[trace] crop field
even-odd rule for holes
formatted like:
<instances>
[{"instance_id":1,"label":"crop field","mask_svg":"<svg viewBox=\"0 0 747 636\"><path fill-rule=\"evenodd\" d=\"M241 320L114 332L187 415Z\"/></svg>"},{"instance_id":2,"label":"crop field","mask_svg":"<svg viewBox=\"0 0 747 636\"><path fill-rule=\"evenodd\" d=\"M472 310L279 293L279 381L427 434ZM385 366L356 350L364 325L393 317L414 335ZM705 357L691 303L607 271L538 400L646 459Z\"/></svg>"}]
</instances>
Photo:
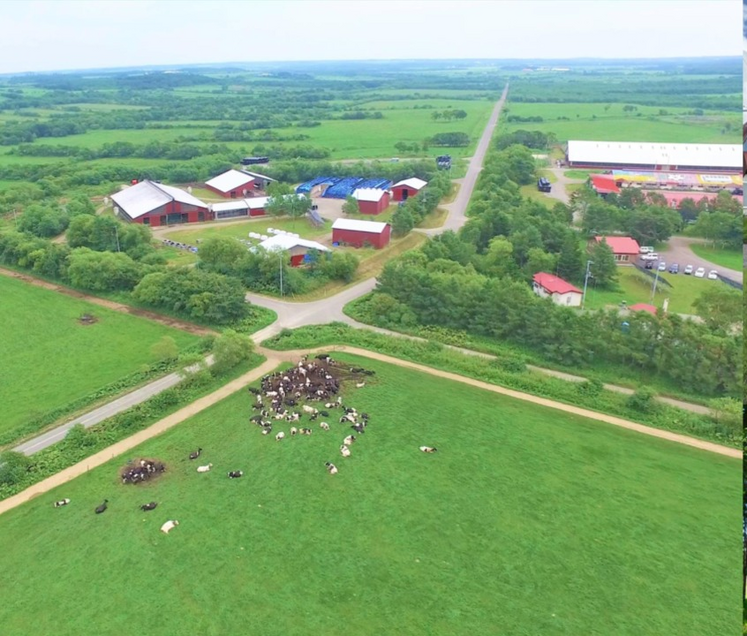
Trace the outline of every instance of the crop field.
<instances>
[{"instance_id":1,"label":"crop field","mask_svg":"<svg viewBox=\"0 0 747 636\"><path fill-rule=\"evenodd\" d=\"M618 271L619 275L618 286L616 290L606 290L594 288L593 284L588 287L585 308L596 309L609 305L618 305L625 300L629 306L638 303L652 304L658 307L662 306L664 299L669 298L668 311L673 313L696 314L693 303L705 290L716 286L720 288L726 285L722 282L688 276L681 273L676 275L665 273L660 274L654 301L651 301L653 280L631 267L621 267ZM672 288L660 283L662 280L670 281ZM681 272L685 265L680 264Z\"/></svg>"},{"instance_id":2,"label":"crop field","mask_svg":"<svg viewBox=\"0 0 747 636\"><path fill-rule=\"evenodd\" d=\"M156 361L149 350L164 336L171 336L181 349L197 341L196 336L163 326L141 318L113 311L51 291L0 275L0 317L3 327L0 333L0 402L3 406L3 416L0 420L0 433L6 433L33 418L65 405ZM82 314L92 314L97 320L94 324L84 325L78 321Z\"/></svg>"},{"instance_id":3,"label":"crop field","mask_svg":"<svg viewBox=\"0 0 747 636\"><path fill-rule=\"evenodd\" d=\"M555 134L561 143L571 139L613 141L716 143L737 143L740 128L739 115L720 111L705 111L703 116L686 115L688 109L639 106L636 112L624 113L622 103L605 104L597 103L523 103L517 102L508 104L509 108L501 117L500 130L506 132L521 129ZM543 117L543 122L508 122L506 118L512 115L522 117ZM670 114L661 116L660 109ZM567 117L569 121L557 118Z\"/></svg>"},{"instance_id":4,"label":"crop field","mask_svg":"<svg viewBox=\"0 0 747 636\"><path fill-rule=\"evenodd\" d=\"M243 390L137 449L0 517L0 534L13 549L0 552L0 569L12 578L0 605L0 621L7 636L35 633L86 634L93 623L101 636L146 631L162 634L437 634L537 633L714 636L728 633L740 602L731 602L739 575L724 576L737 556L740 543L726 529L737 525L740 463L732 460L411 371L343 354L341 359L377 372L364 389L345 388L344 402L370 414L370 427L352 446L352 457L343 460L337 448L349 430L329 417L332 429L276 442L246 422L252 397ZM160 480L140 486L122 485L117 473L129 458L159 458L168 468ZM168 518L181 522L167 537L158 530ZM340 474L330 477L323 467L326 460L337 464ZM196 474L195 463L214 463L211 473ZM137 506L154 499L160 506L145 514ZM198 447L204 448L199 462L189 462L187 454ZM108 512L95 516L92 508L108 498ZM52 501L70 497L71 505L54 510ZM244 470L244 479L228 480L228 470ZM422 444L438 447L436 455L419 453Z\"/></svg>"}]
</instances>

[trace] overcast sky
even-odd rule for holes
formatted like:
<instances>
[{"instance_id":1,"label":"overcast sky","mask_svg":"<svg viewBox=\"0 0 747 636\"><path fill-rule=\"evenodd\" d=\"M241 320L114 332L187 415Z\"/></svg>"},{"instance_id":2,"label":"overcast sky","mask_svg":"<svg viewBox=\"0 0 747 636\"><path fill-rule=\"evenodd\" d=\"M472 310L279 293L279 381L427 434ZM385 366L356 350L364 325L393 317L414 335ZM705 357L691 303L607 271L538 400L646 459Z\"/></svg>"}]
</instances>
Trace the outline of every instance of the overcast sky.
<instances>
[{"instance_id":1,"label":"overcast sky","mask_svg":"<svg viewBox=\"0 0 747 636\"><path fill-rule=\"evenodd\" d=\"M118 1L1 1L0 73L84 68L239 61L484 58L656 57L740 55L742 5L734 0L685 1L603 0L571 1L502 1L434 0L413 2L392 0L286 1L237 0L233 1Z\"/></svg>"}]
</instances>

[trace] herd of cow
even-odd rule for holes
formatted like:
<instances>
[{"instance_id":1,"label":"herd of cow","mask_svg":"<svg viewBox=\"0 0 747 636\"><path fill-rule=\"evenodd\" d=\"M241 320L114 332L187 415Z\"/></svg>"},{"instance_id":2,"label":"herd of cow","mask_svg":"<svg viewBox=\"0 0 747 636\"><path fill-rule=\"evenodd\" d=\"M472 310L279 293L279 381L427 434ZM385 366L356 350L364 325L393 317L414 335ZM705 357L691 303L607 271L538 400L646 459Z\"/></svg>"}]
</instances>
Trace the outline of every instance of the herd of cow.
<instances>
[{"instance_id":1,"label":"herd of cow","mask_svg":"<svg viewBox=\"0 0 747 636\"><path fill-rule=\"evenodd\" d=\"M262 377L260 390L249 386L248 391L256 397L251 408L259 413L250 416L250 422L260 427L264 435L270 434L274 422L300 423L302 417L307 417L312 422L321 417L328 419L332 417L330 410L340 409L339 423L347 425L356 433L364 434L370 419L368 413L359 413L356 409L345 405L341 396L337 396L343 376L355 381L355 386L362 389L365 385L360 376L373 376L375 372L357 367L346 367L322 353L310 361L307 355L293 368ZM165 465L157 460L140 459L134 466L131 461L121 474L122 484L136 484L147 480L165 471ZM352 432L344 438L339 452L344 459L351 456L350 448L357 438ZM291 426L289 432L291 436L312 434L312 428ZM167 534L180 523L174 519L162 524L161 531ZM140 506L141 511L152 511L158 506L158 502L150 502ZM330 475L338 474L338 468L329 461L324 465ZM235 479L243 476L243 470L232 470L227 473L228 478ZM197 473L206 473L212 469L213 463L197 466ZM202 454L203 448L199 448L188 455L189 460L197 460ZM107 510L108 499L93 511L99 515ZM418 449L426 454L436 452L436 447L422 446ZM319 428L323 431L331 431L328 421L319 421ZM70 504L69 498L54 502L55 508ZM275 435L276 442L285 439L285 432L281 431ZM324 409L315 408L309 402L324 402Z\"/></svg>"}]
</instances>

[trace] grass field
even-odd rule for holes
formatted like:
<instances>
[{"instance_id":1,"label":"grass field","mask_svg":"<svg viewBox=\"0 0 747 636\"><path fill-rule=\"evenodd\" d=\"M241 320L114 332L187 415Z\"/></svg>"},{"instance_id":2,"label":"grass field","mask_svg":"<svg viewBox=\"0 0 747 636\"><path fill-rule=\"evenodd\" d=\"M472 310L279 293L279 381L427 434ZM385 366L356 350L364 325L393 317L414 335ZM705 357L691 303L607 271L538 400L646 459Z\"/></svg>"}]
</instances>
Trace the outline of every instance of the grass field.
<instances>
[{"instance_id":1,"label":"grass field","mask_svg":"<svg viewBox=\"0 0 747 636\"><path fill-rule=\"evenodd\" d=\"M684 115L686 108L665 108L669 115L659 115L659 107L638 106L638 112L642 113L641 117L624 112L622 103L611 104L609 110L605 110L606 104L596 103L530 103L510 102L508 111L501 115L500 130L506 132L521 129L555 133L561 143L571 139L614 141L717 143L736 143L740 125L738 113L730 114L720 111L706 111L703 117ZM508 122L507 117L511 115L526 117L541 116L544 122ZM726 134L721 133L727 123L731 126L731 131ZM558 120L558 117L568 117L570 121Z\"/></svg>"},{"instance_id":2,"label":"grass field","mask_svg":"<svg viewBox=\"0 0 747 636\"><path fill-rule=\"evenodd\" d=\"M494 105L493 101L456 100L415 100L367 103L366 108L382 109L383 119L348 120L325 121L319 127L303 129L311 138L302 143L330 149L332 159L381 158L400 156L400 152L394 147L397 142L420 143L426 138L441 132L466 132L472 139L468 148L443 148L431 147L426 154L432 156L447 153L456 158L471 155L484 128ZM466 119L447 122L437 122L430 118L433 111L447 109L464 109L468 114ZM413 109L414 105L433 105L434 109ZM298 132L298 129L278 129L280 133Z\"/></svg>"},{"instance_id":3,"label":"grass field","mask_svg":"<svg viewBox=\"0 0 747 636\"><path fill-rule=\"evenodd\" d=\"M275 228L299 234L303 238L315 240L331 234L331 224L328 220L323 226L316 227L305 219L282 219L267 217L262 217L257 220L247 220L236 224L229 221L206 224L199 228L179 230L165 234L169 239L194 245L197 239L205 239L218 236L248 239L248 232L254 232L266 235L268 228Z\"/></svg>"},{"instance_id":4,"label":"grass field","mask_svg":"<svg viewBox=\"0 0 747 636\"><path fill-rule=\"evenodd\" d=\"M690 244L690 248L696 255L717 265L723 267L737 271L741 271L743 267L743 256L741 250L731 250L715 248L711 246L702 244Z\"/></svg>"},{"instance_id":5,"label":"grass field","mask_svg":"<svg viewBox=\"0 0 747 636\"><path fill-rule=\"evenodd\" d=\"M91 625L100 636L147 631L162 634L357 634L582 634L715 636L729 633L739 616L737 560L739 541L728 529L738 524L739 462L410 371L342 354L343 360L378 372L363 390L346 389L345 402L371 414L370 428L352 447L352 458L342 459L337 448L348 429L332 422L333 431L276 442L246 423L251 397L245 390L123 456L0 517L0 533L13 550L0 551L0 571L11 573L13 583L4 590L0 619L5 635L91 633ZM120 485L117 472L129 458L158 457L169 467L160 481L139 487ZM200 463L214 462L213 472L199 476L186 454L198 446L204 448ZM181 523L168 537L158 530L167 518ZM155 512L141 513L137 507L150 499L160 502ZM323 462L335 461L341 473L329 477ZM92 508L109 498L109 511L95 516ZM435 456L417 452L421 443L438 447ZM245 479L228 480L227 470L245 470ZM73 501L58 511L51 504L64 496Z\"/></svg>"},{"instance_id":6,"label":"grass field","mask_svg":"<svg viewBox=\"0 0 747 636\"><path fill-rule=\"evenodd\" d=\"M622 301L626 301L628 305L639 303L653 304L658 307L662 306L664 299L669 298L668 311L673 313L696 314L692 304L700 295L704 291L715 286L725 286L721 282L687 276L681 273L676 275L666 273L660 274L655 300L651 302L651 295L653 280L631 267L620 267L619 271L618 290L607 290L597 289L591 284L588 288L585 303L586 308L594 309L601 308L607 305L618 305ZM660 283L662 279L671 282L672 288Z\"/></svg>"},{"instance_id":7,"label":"grass field","mask_svg":"<svg viewBox=\"0 0 747 636\"><path fill-rule=\"evenodd\" d=\"M3 326L0 337L0 402L3 406L3 416L0 420L0 432L8 431L28 420L65 405L156 361L149 349L164 336L171 336L181 348L198 341L196 336L162 326L144 319L112 311L0 275L0 316ZM77 321L83 313L93 314L99 321L86 327Z\"/></svg>"}]
</instances>

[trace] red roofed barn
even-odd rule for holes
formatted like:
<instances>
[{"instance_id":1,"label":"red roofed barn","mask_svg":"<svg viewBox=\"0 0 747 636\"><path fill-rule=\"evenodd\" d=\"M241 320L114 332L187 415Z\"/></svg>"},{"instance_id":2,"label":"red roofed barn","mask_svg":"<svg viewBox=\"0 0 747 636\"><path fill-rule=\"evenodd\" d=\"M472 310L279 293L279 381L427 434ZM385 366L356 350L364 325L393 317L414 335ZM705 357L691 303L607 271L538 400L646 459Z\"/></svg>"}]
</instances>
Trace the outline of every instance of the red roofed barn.
<instances>
[{"instance_id":1,"label":"red roofed barn","mask_svg":"<svg viewBox=\"0 0 747 636\"><path fill-rule=\"evenodd\" d=\"M582 295L581 290L564 280L554 275L547 273L541 272L534 275L533 280L533 289L534 293L543 298L550 297L554 303L565 306L576 307L581 305Z\"/></svg>"},{"instance_id":2,"label":"red roofed barn","mask_svg":"<svg viewBox=\"0 0 747 636\"><path fill-rule=\"evenodd\" d=\"M616 194L620 192L620 189L612 176L606 175L592 174L590 177L591 186L599 195L606 195L612 193Z\"/></svg>"},{"instance_id":3,"label":"red roofed barn","mask_svg":"<svg viewBox=\"0 0 747 636\"><path fill-rule=\"evenodd\" d=\"M598 243L604 239L611 249L618 265L628 265L637 259L640 253L640 246L632 237L608 236L595 236L593 242ZM590 240L589 249L593 245Z\"/></svg>"}]
</instances>

